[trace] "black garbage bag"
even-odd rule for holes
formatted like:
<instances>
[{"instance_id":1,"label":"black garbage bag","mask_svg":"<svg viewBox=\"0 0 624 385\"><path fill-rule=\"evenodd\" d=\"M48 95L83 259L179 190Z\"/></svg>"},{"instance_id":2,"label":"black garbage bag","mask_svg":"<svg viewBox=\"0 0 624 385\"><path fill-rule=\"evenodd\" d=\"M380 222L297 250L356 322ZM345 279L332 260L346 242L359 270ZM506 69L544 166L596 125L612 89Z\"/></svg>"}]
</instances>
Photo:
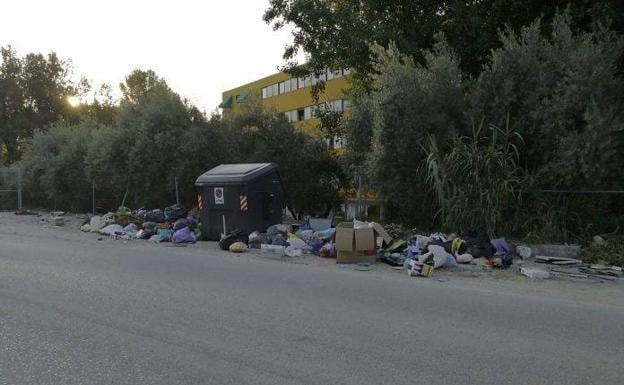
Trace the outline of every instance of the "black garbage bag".
<instances>
[{"instance_id":1,"label":"black garbage bag","mask_svg":"<svg viewBox=\"0 0 624 385\"><path fill-rule=\"evenodd\" d=\"M480 257L489 258L495 254L496 250L490 241L490 238L484 226L478 225L461 236L465 243L465 253L471 254L473 257L478 258Z\"/></svg>"},{"instance_id":2,"label":"black garbage bag","mask_svg":"<svg viewBox=\"0 0 624 385\"><path fill-rule=\"evenodd\" d=\"M156 222L151 221L147 221L142 224L142 229L149 231L154 231L155 233L156 223Z\"/></svg>"},{"instance_id":3,"label":"black garbage bag","mask_svg":"<svg viewBox=\"0 0 624 385\"><path fill-rule=\"evenodd\" d=\"M221 239L218 243L220 248L225 251L228 251L230 246L234 243L238 242L242 242L246 244L249 242L248 235L244 234L240 229L236 229L231 232L225 236L221 238Z\"/></svg>"},{"instance_id":4,"label":"black garbage bag","mask_svg":"<svg viewBox=\"0 0 624 385\"><path fill-rule=\"evenodd\" d=\"M145 220L146 222L150 222L161 223L165 221L165 216L162 210L160 209L156 209L149 212L145 215Z\"/></svg>"},{"instance_id":5,"label":"black garbage bag","mask_svg":"<svg viewBox=\"0 0 624 385\"><path fill-rule=\"evenodd\" d=\"M181 205L176 204L165 208L164 213L165 221L170 222L174 222L179 219L181 218L185 218L187 214L188 211L181 206Z\"/></svg>"}]
</instances>

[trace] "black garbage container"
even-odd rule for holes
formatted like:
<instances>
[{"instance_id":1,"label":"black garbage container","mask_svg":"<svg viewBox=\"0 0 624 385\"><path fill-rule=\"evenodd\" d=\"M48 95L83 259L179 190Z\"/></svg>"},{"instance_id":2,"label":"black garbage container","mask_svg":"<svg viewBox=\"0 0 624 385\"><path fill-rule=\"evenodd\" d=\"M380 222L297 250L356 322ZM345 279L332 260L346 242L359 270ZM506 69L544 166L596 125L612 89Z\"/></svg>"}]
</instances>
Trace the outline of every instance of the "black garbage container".
<instances>
[{"instance_id":1,"label":"black garbage container","mask_svg":"<svg viewBox=\"0 0 624 385\"><path fill-rule=\"evenodd\" d=\"M202 235L205 240L219 240L222 234L227 234L233 230L238 229L248 234L254 231L264 231L271 225L281 223L284 204L284 194L277 165L270 163L257 163L253 164L222 164L206 172L197 178L195 184L198 189L198 201L201 212Z\"/></svg>"}]
</instances>

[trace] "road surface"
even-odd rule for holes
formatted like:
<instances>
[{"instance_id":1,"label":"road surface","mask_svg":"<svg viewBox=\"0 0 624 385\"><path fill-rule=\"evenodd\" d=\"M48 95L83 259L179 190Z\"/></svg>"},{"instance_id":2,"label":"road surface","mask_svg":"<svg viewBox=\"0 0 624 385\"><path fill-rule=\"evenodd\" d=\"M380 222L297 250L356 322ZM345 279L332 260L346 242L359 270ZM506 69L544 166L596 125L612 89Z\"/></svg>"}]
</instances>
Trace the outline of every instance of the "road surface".
<instances>
[{"instance_id":1,"label":"road surface","mask_svg":"<svg viewBox=\"0 0 624 385\"><path fill-rule=\"evenodd\" d=\"M7 223L11 218L5 215L0 226L0 384L345 384L624 384L624 312L622 284L584 285L577 289L581 297L531 292L532 283L481 282L428 279L283 262L246 255L240 257L216 251L213 244L178 249L141 242L98 241L96 236L67 229L42 228L34 217L18 227Z\"/></svg>"}]
</instances>

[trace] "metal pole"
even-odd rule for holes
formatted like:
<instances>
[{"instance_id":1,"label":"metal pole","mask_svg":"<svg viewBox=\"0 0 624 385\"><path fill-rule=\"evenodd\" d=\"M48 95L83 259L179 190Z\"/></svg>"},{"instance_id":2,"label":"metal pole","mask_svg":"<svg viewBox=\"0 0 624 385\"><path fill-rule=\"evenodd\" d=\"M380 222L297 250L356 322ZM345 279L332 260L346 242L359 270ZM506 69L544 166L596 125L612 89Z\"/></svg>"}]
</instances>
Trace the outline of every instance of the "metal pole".
<instances>
[{"instance_id":1,"label":"metal pole","mask_svg":"<svg viewBox=\"0 0 624 385\"><path fill-rule=\"evenodd\" d=\"M92 214L95 215L96 215L95 198L95 185L93 181L92 184Z\"/></svg>"},{"instance_id":2,"label":"metal pole","mask_svg":"<svg viewBox=\"0 0 624 385\"><path fill-rule=\"evenodd\" d=\"M179 194L178 187L178 183L177 176L174 178L175 184L176 202L179 207L180 204Z\"/></svg>"},{"instance_id":3,"label":"metal pole","mask_svg":"<svg viewBox=\"0 0 624 385\"><path fill-rule=\"evenodd\" d=\"M22 211L22 186L21 169L17 167L17 198L18 210Z\"/></svg>"}]
</instances>

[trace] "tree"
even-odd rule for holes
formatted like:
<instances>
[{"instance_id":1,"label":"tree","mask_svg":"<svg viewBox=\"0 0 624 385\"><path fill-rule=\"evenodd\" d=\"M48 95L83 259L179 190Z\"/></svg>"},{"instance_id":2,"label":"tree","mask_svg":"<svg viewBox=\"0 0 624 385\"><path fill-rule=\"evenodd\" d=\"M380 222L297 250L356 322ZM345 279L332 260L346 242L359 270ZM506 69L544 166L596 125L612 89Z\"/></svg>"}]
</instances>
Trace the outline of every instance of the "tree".
<instances>
[{"instance_id":1,"label":"tree","mask_svg":"<svg viewBox=\"0 0 624 385\"><path fill-rule=\"evenodd\" d=\"M23 57L18 57L16 51L9 46L0 48L0 53L2 60L0 67L0 138L6 152L4 163L10 164L18 160L21 156L20 145L27 139L31 137L37 129L43 129L60 118L71 118L74 114L67 102L67 97L82 94L88 89L88 83L83 79L77 83L71 82L71 62L59 59L55 53L46 55L30 53Z\"/></svg>"},{"instance_id":2,"label":"tree","mask_svg":"<svg viewBox=\"0 0 624 385\"><path fill-rule=\"evenodd\" d=\"M301 50L309 55L308 72L318 72L327 67L336 68L352 68L356 70L356 79L360 85L368 85L374 69L371 60L372 54L368 47L375 43L387 48L392 41L401 53L410 56L422 64L424 59L421 54L422 50L432 48L435 41L434 37L437 32L445 32L450 46L458 56L461 68L465 73L475 76L479 74L491 49L499 47L498 31L508 24L515 31L542 15L544 24L549 23L556 11L569 7L576 29L589 30L593 22L605 18L613 18L613 28L620 33L624 33L624 3L617 0L557 0L553 1L533 0L488 0L476 1L454 0L450 1L376 0L342 1L328 0L271 0L263 18L277 30L288 25L293 27L293 42L284 50L284 58L287 62L286 69L295 68L294 59Z\"/></svg>"},{"instance_id":3,"label":"tree","mask_svg":"<svg viewBox=\"0 0 624 385\"><path fill-rule=\"evenodd\" d=\"M431 224L434 219L435 207L427 203L430 190L427 186L424 165L426 157L425 144L429 135L435 135L444 144L452 135L465 129L463 85L457 59L440 35L433 51L423 51L426 65L417 64L411 57L400 54L397 47L391 45L389 49L378 46L374 48L377 58L370 92L361 94L353 100L352 131L361 128L360 133L352 133L348 135L349 158L356 160L356 172L368 171L367 179L370 187L377 191L388 205L390 217L409 223L419 220Z\"/></svg>"},{"instance_id":4,"label":"tree","mask_svg":"<svg viewBox=\"0 0 624 385\"><path fill-rule=\"evenodd\" d=\"M623 123L624 79L615 72L624 44L624 37L608 30L605 26L597 26L594 31L575 33L569 14L556 15L550 26L546 27L538 20L516 33L509 29L501 35L501 48L492 51L491 62L472 86L470 101L473 117L483 117L500 128L504 125L508 113L514 131L518 132L526 141L521 150L521 164L538 179L543 188L606 188L618 172L614 167L617 163L606 161L614 156L609 148L610 134ZM552 32L545 34L546 28Z\"/></svg>"},{"instance_id":5,"label":"tree","mask_svg":"<svg viewBox=\"0 0 624 385\"><path fill-rule=\"evenodd\" d=\"M85 210L90 208L91 194L91 180L87 170L87 159L90 145L94 142L100 128L96 122L86 121L75 125L65 122L54 123L45 131L37 131L33 137L25 144L25 157L21 164L24 169L26 191L28 192L30 201L40 203L54 201L57 207L67 210Z\"/></svg>"},{"instance_id":6,"label":"tree","mask_svg":"<svg viewBox=\"0 0 624 385\"><path fill-rule=\"evenodd\" d=\"M156 75L154 71L150 70L144 70L136 69L131 72L119 86L122 93L124 102L137 103L143 98L153 92L151 91L159 90L163 92L171 91L170 89L164 80Z\"/></svg>"},{"instance_id":7,"label":"tree","mask_svg":"<svg viewBox=\"0 0 624 385\"><path fill-rule=\"evenodd\" d=\"M225 140L230 153L230 162L275 162L279 167L286 194L287 205L297 217L305 213L324 215L341 202L339 192L345 180L340 165L324 141L315 139L295 130L282 114L263 110L261 105L252 101L237 115L224 121L225 129Z\"/></svg>"}]
</instances>

